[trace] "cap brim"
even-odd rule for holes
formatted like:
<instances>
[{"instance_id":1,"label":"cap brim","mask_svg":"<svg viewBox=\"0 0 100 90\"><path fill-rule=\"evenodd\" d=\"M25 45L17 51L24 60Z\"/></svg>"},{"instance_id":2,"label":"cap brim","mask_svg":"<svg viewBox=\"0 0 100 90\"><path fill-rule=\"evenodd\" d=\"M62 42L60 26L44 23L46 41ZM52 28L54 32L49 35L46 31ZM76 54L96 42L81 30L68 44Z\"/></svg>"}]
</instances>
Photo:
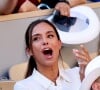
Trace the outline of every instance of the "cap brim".
<instances>
[{"instance_id":1,"label":"cap brim","mask_svg":"<svg viewBox=\"0 0 100 90\"><path fill-rule=\"evenodd\" d=\"M100 75L100 68L98 68L94 70L90 73L89 74L82 82L80 89L81 90L90 90L92 84Z\"/></svg>"},{"instance_id":2,"label":"cap brim","mask_svg":"<svg viewBox=\"0 0 100 90\"><path fill-rule=\"evenodd\" d=\"M72 45L79 44L87 43L93 40L98 36L100 31L99 29L100 25L99 25L100 23L98 18L96 14L90 7L84 6L79 6L71 8L70 12L70 16L72 17L76 17L78 19L74 19L74 23L75 21L74 25L69 25L69 23L65 23L66 19L62 20L59 20L60 22L57 21L57 23L53 22L57 28L59 34L62 42L64 46L65 45L69 45L68 44ZM50 21L52 22L52 17L53 19L54 15L49 15L51 16L46 19ZM72 19L71 22L73 21ZM57 20L59 19L55 19Z\"/></svg>"}]
</instances>

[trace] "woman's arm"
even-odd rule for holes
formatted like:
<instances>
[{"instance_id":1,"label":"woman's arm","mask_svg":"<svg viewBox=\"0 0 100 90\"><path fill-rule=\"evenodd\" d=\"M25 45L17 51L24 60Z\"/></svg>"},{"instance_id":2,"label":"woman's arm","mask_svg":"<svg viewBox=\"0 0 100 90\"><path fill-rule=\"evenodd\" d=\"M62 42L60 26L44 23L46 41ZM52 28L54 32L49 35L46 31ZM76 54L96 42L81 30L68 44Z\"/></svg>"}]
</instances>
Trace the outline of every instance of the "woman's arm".
<instances>
[{"instance_id":1,"label":"woman's arm","mask_svg":"<svg viewBox=\"0 0 100 90\"><path fill-rule=\"evenodd\" d=\"M91 58L87 49L82 45L80 45L80 49L79 50L77 49L73 49L73 52L75 56L75 58L77 61L80 68L80 72L79 70L80 75L80 79L83 80L85 73L85 69L88 63L90 62Z\"/></svg>"},{"instance_id":2,"label":"woman's arm","mask_svg":"<svg viewBox=\"0 0 100 90\"><path fill-rule=\"evenodd\" d=\"M68 0L70 4L70 7L72 7L82 4L84 4L88 1L86 0Z\"/></svg>"}]
</instances>

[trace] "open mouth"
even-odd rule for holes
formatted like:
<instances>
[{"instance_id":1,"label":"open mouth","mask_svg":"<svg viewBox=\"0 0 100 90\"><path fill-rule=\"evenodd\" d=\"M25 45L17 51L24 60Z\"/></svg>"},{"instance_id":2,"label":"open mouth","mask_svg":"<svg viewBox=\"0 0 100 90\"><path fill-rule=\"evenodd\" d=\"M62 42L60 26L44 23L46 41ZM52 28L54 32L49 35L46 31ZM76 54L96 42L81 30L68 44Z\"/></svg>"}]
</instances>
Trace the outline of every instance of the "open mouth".
<instances>
[{"instance_id":1,"label":"open mouth","mask_svg":"<svg viewBox=\"0 0 100 90\"><path fill-rule=\"evenodd\" d=\"M43 50L43 54L46 55L52 56L53 52L52 49L48 48Z\"/></svg>"}]
</instances>

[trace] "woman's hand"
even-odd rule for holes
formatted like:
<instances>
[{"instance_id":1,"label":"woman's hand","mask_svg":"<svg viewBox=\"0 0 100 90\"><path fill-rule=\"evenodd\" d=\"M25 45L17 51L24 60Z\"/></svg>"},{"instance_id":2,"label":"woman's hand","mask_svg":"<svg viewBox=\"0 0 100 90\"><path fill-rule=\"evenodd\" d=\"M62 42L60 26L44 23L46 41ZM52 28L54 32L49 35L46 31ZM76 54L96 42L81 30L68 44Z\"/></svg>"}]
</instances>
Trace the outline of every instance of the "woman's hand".
<instances>
[{"instance_id":1,"label":"woman's hand","mask_svg":"<svg viewBox=\"0 0 100 90\"><path fill-rule=\"evenodd\" d=\"M60 11L60 14L64 16L70 16L70 8L69 4L68 4L64 2L60 2L56 4L55 9Z\"/></svg>"},{"instance_id":2,"label":"woman's hand","mask_svg":"<svg viewBox=\"0 0 100 90\"><path fill-rule=\"evenodd\" d=\"M82 81L83 80L85 72L85 68L88 63L90 62L91 58L87 49L82 45L80 45L80 50L76 49L73 49L73 52L75 56L75 60L76 59L78 63L80 68L80 72L78 73L80 73L80 77Z\"/></svg>"}]
</instances>

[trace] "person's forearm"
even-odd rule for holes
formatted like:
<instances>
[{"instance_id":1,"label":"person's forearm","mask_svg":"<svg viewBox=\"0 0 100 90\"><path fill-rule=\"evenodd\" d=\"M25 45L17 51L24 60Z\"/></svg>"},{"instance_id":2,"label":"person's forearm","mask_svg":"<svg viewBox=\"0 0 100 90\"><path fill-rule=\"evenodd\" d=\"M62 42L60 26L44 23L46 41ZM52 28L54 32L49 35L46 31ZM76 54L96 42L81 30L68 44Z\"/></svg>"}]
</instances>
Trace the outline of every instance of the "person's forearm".
<instances>
[{"instance_id":1,"label":"person's forearm","mask_svg":"<svg viewBox=\"0 0 100 90\"><path fill-rule=\"evenodd\" d=\"M73 7L77 5L84 4L86 3L86 0L66 0L69 1L70 5L70 7Z\"/></svg>"},{"instance_id":2,"label":"person's forearm","mask_svg":"<svg viewBox=\"0 0 100 90\"><path fill-rule=\"evenodd\" d=\"M17 4L18 0L1 0L0 5L0 14L4 15L12 13Z\"/></svg>"}]
</instances>

